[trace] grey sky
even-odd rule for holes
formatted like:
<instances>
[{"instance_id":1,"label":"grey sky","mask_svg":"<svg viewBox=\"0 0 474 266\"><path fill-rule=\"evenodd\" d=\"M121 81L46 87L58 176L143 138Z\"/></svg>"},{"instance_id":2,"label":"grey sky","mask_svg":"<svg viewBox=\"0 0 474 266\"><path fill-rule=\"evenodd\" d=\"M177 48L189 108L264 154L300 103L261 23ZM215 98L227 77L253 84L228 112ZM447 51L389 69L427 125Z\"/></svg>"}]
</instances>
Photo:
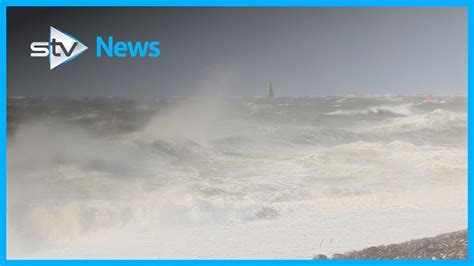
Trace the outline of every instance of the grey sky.
<instances>
[{"instance_id":1,"label":"grey sky","mask_svg":"<svg viewBox=\"0 0 474 266\"><path fill-rule=\"evenodd\" d=\"M170 96L190 95L203 88L210 89L224 87L229 95L238 96L260 95L264 93L267 80L271 80L277 96L397 94L428 93L451 95L467 95L467 14L465 8L312 8L40 8L8 8L8 94L27 96ZM54 26L76 37L88 46L89 50L71 62L57 69L49 70L47 58L31 58L29 47L32 41L48 41L49 26ZM157 58L95 58L95 38L109 36L128 41L160 41L161 56Z\"/></svg>"}]
</instances>

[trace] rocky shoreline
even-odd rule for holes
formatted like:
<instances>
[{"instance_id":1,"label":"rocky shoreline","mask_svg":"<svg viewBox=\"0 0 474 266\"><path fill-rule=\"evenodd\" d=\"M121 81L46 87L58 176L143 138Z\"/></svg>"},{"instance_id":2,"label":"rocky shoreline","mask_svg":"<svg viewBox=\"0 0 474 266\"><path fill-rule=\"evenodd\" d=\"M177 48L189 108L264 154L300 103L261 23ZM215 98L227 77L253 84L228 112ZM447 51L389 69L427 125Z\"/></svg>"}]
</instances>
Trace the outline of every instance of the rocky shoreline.
<instances>
[{"instance_id":1,"label":"rocky shoreline","mask_svg":"<svg viewBox=\"0 0 474 266\"><path fill-rule=\"evenodd\" d=\"M331 258L323 254L316 255L312 259L319 260L325 260L329 259L334 260L400 260L410 259L431 260L452 260L467 259L467 229L455 232L444 234L429 238L418 239L396 244L377 246L371 247L358 251L354 251L341 254L333 254Z\"/></svg>"}]
</instances>

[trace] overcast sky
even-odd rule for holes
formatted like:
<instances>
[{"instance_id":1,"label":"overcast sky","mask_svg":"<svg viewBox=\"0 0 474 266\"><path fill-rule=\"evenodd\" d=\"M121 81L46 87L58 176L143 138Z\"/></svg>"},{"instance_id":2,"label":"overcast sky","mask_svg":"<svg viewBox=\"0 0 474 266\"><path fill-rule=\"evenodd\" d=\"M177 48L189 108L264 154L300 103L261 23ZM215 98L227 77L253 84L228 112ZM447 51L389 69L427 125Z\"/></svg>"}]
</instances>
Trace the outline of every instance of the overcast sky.
<instances>
[{"instance_id":1,"label":"overcast sky","mask_svg":"<svg viewBox=\"0 0 474 266\"><path fill-rule=\"evenodd\" d=\"M467 14L464 8L208 8L14 8L8 7L8 95L13 96L174 96L191 95L202 89L223 89L231 96L264 95L267 81L271 80L277 96L292 96L394 94L432 93L447 95L467 95ZM50 70L47 58L30 58L30 42L49 40L49 25L58 28L77 38L90 48L65 66ZM161 56L157 58L96 58L96 36L108 36L127 41L160 41Z\"/></svg>"}]
</instances>

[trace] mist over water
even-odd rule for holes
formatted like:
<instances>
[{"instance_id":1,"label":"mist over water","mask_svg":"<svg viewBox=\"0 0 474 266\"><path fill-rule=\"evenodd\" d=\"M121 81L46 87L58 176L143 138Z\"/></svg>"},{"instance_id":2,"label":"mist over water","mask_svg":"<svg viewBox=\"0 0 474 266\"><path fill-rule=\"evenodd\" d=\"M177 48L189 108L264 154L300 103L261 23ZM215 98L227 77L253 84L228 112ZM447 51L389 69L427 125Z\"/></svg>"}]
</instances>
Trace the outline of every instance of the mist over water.
<instances>
[{"instance_id":1,"label":"mist over water","mask_svg":"<svg viewBox=\"0 0 474 266\"><path fill-rule=\"evenodd\" d=\"M467 228L467 99L463 97L440 97L429 103L422 97L321 97L281 98L225 98L209 92L199 96L187 98L8 98L8 148L7 152L8 192L8 258L309 258L316 252L341 252L369 245L385 244Z\"/></svg>"}]
</instances>

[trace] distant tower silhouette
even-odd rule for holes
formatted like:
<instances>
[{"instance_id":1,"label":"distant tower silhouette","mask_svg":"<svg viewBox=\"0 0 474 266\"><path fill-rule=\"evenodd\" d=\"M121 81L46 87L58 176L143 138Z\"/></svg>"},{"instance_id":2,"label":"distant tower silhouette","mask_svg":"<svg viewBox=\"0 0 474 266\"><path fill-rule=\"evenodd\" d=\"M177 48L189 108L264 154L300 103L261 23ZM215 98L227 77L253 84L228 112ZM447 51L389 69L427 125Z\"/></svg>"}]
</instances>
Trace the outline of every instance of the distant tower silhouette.
<instances>
[{"instance_id":1,"label":"distant tower silhouette","mask_svg":"<svg viewBox=\"0 0 474 266\"><path fill-rule=\"evenodd\" d=\"M274 95L274 94L271 81L268 83L267 96L268 97L273 97Z\"/></svg>"}]
</instances>

